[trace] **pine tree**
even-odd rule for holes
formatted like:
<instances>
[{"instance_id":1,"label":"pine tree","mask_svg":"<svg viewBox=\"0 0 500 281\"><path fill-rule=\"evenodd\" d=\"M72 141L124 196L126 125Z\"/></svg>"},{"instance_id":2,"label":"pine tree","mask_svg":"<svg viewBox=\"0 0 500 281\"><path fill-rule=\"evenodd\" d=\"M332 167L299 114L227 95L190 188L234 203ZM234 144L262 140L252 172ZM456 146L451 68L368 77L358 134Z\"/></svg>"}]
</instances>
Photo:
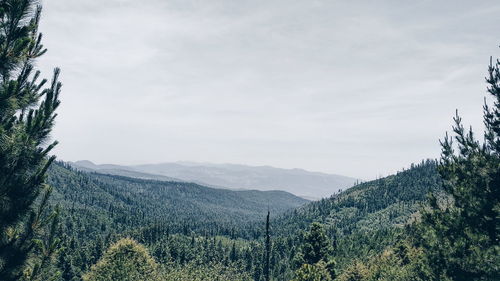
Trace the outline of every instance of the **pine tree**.
<instances>
[{"instance_id":1,"label":"pine tree","mask_svg":"<svg viewBox=\"0 0 500 281\"><path fill-rule=\"evenodd\" d=\"M300 251L297 255L294 262L298 268L295 273L295 280L299 281L314 280L331 280L336 277L335 268L335 261L331 258L332 244L325 232L323 225L317 222L313 222L310 226L309 230L305 235L303 244Z\"/></svg>"},{"instance_id":2,"label":"pine tree","mask_svg":"<svg viewBox=\"0 0 500 281\"><path fill-rule=\"evenodd\" d=\"M47 143L56 116L55 111L59 105L58 97L62 85L58 82L59 69L55 70L51 85L45 88L47 80L39 78L41 72L35 71L34 60L46 52L41 42L42 36L38 31L41 8L36 0L1 0L0 5L0 280L19 280L31 253L36 247L34 242L43 227L50 228L52 216L48 219L47 199L50 194L50 189L44 185L45 175L49 166L55 159L48 154L58 142ZM44 198L35 206L37 199L42 192Z\"/></svg>"},{"instance_id":3,"label":"pine tree","mask_svg":"<svg viewBox=\"0 0 500 281\"><path fill-rule=\"evenodd\" d=\"M500 79L499 62L489 65L489 75L486 79L489 93L493 96L494 102L492 108L485 102L484 109L484 122L486 126L483 144L474 137L472 129L466 130L458 113L454 118L455 124L453 128L456 137L452 138L447 135L442 142L442 155L439 167L439 171L444 181L444 196L434 195L430 198L430 210L423 211L422 222L418 227L417 245L424 248L429 264L433 270L434 280L496 280L500 274L500 95Z\"/></svg>"},{"instance_id":4,"label":"pine tree","mask_svg":"<svg viewBox=\"0 0 500 281\"><path fill-rule=\"evenodd\" d=\"M265 281L269 281L270 279L270 265L271 247L270 226L270 211L268 210L266 221L266 231L265 252L264 271L264 275Z\"/></svg>"},{"instance_id":5,"label":"pine tree","mask_svg":"<svg viewBox=\"0 0 500 281\"><path fill-rule=\"evenodd\" d=\"M313 222L310 227L309 232L304 236L305 240L302 248L302 252L304 263L309 264L314 264L320 261L327 261L329 256L331 252L331 243L329 239L325 233L323 226L317 222Z\"/></svg>"},{"instance_id":6,"label":"pine tree","mask_svg":"<svg viewBox=\"0 0 500 281\"><path fill-rule=\"evenodd\" d=\"M238 253L236 247L236 242L233 241L232 246L230 253L230 261L232 262L236 262L238 258Z\"/></svg>"}]
</instances>

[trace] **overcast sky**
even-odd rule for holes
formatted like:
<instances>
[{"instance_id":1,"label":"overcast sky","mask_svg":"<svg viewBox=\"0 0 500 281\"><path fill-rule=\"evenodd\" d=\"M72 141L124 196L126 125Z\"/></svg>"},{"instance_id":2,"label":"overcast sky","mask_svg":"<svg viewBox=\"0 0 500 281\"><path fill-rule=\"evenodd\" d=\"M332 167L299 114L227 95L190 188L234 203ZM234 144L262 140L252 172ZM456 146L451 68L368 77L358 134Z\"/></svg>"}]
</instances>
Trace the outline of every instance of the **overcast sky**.
<instances>
[{"instance_id":1,"label":"overcast sky","mask_svg":"<svg viewBox=\"0 0 500 281\"><path fill-rule=\"evenodd\" d=\"M62 68L62 103L53 137L61 142L55 151L60 159L70 161L88 159L98 163L130 164L187 161L265 165L287 168L301 168L369 179L392 173L424 158L437 158L440 152L439 140L450 127L455 109L459 109L466 123L481 130L481 108L486 91L484 80L490 55L499 56L500 1L261 1L223 0L219 1L121 0L45 0L41 29L48 52L38 63L47 77L55 66Z\"/></svg>"}]
</instances>

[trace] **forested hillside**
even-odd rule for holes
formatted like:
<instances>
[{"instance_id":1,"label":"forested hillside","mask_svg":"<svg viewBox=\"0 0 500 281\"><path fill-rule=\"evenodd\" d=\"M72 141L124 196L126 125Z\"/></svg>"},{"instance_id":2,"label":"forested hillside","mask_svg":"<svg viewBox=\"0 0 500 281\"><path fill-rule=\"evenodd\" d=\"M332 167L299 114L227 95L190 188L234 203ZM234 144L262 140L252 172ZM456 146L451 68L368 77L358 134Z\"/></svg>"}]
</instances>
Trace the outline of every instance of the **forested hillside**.
<instances>
[{"instance_id":1,"label":"forested hillside","mask_svg":"<svg viewBox=\"0 0 500 281\"><path fill-rule=\"evenodd\" d=\"M272 212L278 214L306 203L307 200L282 191L234 191L206 187L191 183L146 180L93 173L79 172L62 163L55 163L49 171L48 182L54 189L52 203L61 205L65 211L76 216L84 221L86 215L115 231L123 231L154 223L167 224L172 232L189 231L217 230L214 234L234 234L245 225L263 218L268 209ZM90 225L82 226L87 231L91 228L96 226L96 221L88 221ZM239 234L250 238L251 233L244 232ZM78 235L83 235L86 231L81 231Z\"/></svg>"},{"instance_id":2,"label":"forested hillside","mask_svg":"<svg viewBox=\"0 0 500 281\"><path fill-rule=\"evenodd\" d=\"M437 165L435 161L428 160L416 165L412 165L410 169L404 170L394 175L360 184L323 200L312 202L295 210L286 213L275 220L274 225L276 235L285 236L307 230L310 224L314 222L320 222L331 240L336 245L333 254L340 267L355 257L368 257L379 252L393 242L404 226L409 224L413 217L418 216L418 212L431 192L440 192L442 188L442 181L437 170Z\"/></svg>"},{"instance_id":3,"label":"forested hillside","mask_svg":"<svg viewBox=\"0 0 500 281\"><path fill-rule=\"evenodd\" d=\"M103 250L120 237L133 237L148 246L158 260L175 264L185 264L203 257L206 262L221 264L229 260L231 248L233 261L238 260L236 252L247 251L247 259L252 260L258 244L248 242L261 237L263 228L261 222L268 210L274 214L279 214L308 202L307 200L282 191L238 191L210 188L191 183L146 180L78 171L59 161L52 166L48 174L48 183L55 188L51 199L52 205L58 205L62 208L61 219L62 231L66 250L61 257L60 265L67 280L81 276L102 254Z\"/></svg>"},{"instance_id":4,"label":"forested hillside","mask_svg":"<svg viewBox=\"0 0 500 281\"><path fill-rule=\"evenodd\" d=\"M209 188L190 183L145 180L77 171L62 162L54 164L49 171L48 183L55 187L51 202L61 206L61 228L63 249L54 268L60 270L63 280L79 280L87 272L93 276L91 268L101 257L111 263L113 259L102 257L106 249L116 242L120 245L121 238L130 237L143 244L151 254L151 259L158 263L158 274L181 280L216 280L204 275L209 273L225 280L266 280L266 271L273 280L308 280L311 274L325 280L363 269L353 262L368 263L405 240L413 222L419 218L421 207L427 203L429 193L444 199L443 183L435 161L427 160L391 176L363 183L319 201L307 203L302 199L284 192L238 191ZM273 243L266 249L266 232L264 220L268 207L272 216L269 233ZM318 257L308 256L309 247L314 250L315 242L320 245ZM269 252L269 264L264 258Z\"/></svg>"},{"instance_id":5,"label":"forested hillside","mask_svg":"<svg viewBox=\"0 0 500 281\"><path fill-rule=\"evenodd\" d=\"M105 248L121 237L132 237L147 246L155 259L174 268L181 266L197 267L193 263L210 264L235 268L256 280L264 279L264 218L268 208L275 219L271 220L273 243L270 253L270 275L277 280L290 280L301 261L301 251L305 236L312 222L321 222L332 246L332 256L337 262L336 269L341 271L352 259L362 256L366 258L378 254L386 247L392 244L412 215L416 213L430 191L439 191L441 182L434 161L425 161L395 175L361 184L334 195L330 198L306 204L304 200L284 192L234 191L209 188L189 183L144 180L76 171L63 163L56 163L49 171L48 182L56 188L51 201L62 206L62 223L66 247L72 251L65 251L59 266L65 269L66 280L80 276L100 258Z\"/></svg>"},{"instance_id":6,"label":"forested hillside","mask_svg":"<svg viewBox=\"0 0 500 281\"><path fill-rule=\"evenodd\" d=\"M435 192L441 189L442 182L437 171L437 165L435 161L428 160L419 164L413 165L408 169L387 177L359 184L353 187L333 195L329 198L313 202L286 214L276 221L283 232L291 232L305 228L314 221L318 221L334 229L341 235L347 235L356 230L372 230L378 228L404 225L408 220L410 215L417 211L430 192Z\"/></svg>"}]
</instances>

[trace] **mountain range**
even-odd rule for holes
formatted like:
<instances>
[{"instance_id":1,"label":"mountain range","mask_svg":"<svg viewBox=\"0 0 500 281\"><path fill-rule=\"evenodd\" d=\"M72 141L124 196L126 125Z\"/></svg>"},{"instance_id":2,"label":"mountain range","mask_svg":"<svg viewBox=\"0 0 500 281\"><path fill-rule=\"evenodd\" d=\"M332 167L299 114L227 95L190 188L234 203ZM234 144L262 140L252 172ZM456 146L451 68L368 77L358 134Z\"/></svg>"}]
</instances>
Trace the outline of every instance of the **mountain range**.
<instances>
[{"instance_id":1,"label":"mountain range","mask_svg":"<svg viewBox=\"0 0 500 281\"><path fill-rule=\"evenodd\" d=\"M317 199L330 196L341 189L346 189L354 185L358 180L354 178L339 175L308 171L301 169L284 169L267 166L251 166L236 164L224 164L181 162L124 166L126 165L103 164L99 165L87 160L68 162L75 168L86 171L92 171L103 174L118 175L137 178L170 181L180 181L197 183L206 186L233 189L256 190L266 191L271 190L282 190L307 199Z\"/></svg>"}]
</instances>

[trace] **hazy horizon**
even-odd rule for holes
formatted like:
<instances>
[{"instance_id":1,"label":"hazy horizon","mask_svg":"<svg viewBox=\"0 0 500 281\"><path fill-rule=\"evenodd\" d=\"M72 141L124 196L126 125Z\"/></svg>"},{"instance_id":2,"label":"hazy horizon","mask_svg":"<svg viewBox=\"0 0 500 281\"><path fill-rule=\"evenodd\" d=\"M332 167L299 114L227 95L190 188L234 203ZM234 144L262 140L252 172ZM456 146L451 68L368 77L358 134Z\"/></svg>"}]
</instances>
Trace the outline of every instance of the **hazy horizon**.
<instances>
[{"instance_id":1,"label":"hazy horizon","mask_svg":"<svg viewBox=\"0 0 500 281\"><path fill-rule=\"evenodd\" d=\"M168 1L152 0L140 1L122 0L98 1L52 0L43 2L44 9L40 29L49 52L38 61L43 77L50 77L53 66L62 68L62 102L53 135L60 143L54 152L63 161L90 160L94 162L126 165L183 161L238 164L302 169L365 179L388 175L427 158L438 158L440 153L439 139L451 128L454 112L458 109L465 123L474 127L477 133L482 127L482 105L486 90L485 77L490 56L499 55L498 42L494 37L500 4L496 1L471 2L467 1L367 1L353 3L342 1Z\"/></svg>"},{"instance_id":2,"label":"hazy horizon","mask_svg":"<svg viewBox=\"0 0 500 281\"><path fill-rule=\"evenodd\" d=\"M64 162L68 162L76 163L82 161L89 161L93 164L98 165L112 165L133 167L137 166L148 165L175 164L185 165L187 166L191 165L202 166L211 166L209 165L220 166L228 165L235 166L243 166L257 168L263 168L267 167L287 170L302 170L307 172L324 174L342 176L353 178L355 180L364 180L366 179L352 177L348 175L344 175L340 174L317 171L306 169L300 167L286 168L269 165L255 165L239 163L221 162L195 161L184 161L182 160L174 161L156 162L131 164L123 163L101 162L103 163L96 162L89 159L80 159L73 161L62 159L57 159ZM406 167L401 167L401 170L410 166Z\"/></svg>"}]
</instances>

